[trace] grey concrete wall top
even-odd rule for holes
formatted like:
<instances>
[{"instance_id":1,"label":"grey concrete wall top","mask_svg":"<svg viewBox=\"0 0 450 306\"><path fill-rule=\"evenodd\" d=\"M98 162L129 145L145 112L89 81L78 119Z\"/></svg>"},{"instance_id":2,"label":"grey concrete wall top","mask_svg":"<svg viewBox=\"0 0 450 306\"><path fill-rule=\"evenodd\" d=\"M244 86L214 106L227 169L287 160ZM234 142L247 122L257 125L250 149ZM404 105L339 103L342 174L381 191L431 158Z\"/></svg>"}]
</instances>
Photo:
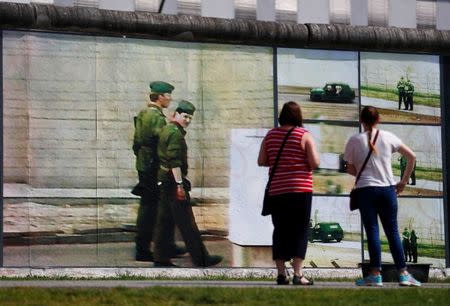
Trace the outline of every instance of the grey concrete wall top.
<instances>
[{"instance_id":1,"label":"grey concrete wall top","mask_svg":"<svg viewBox=\"0 0 450 306\"><path fill-rule=\"evenodd\" d=\"M266 45L305 48L321 48L351 50L390 51L450 54L450 31L429 30L339 25L341 24L306 24L284 23L244 20L234 20L181 15L166 15L144 12L135 12L113 11L84 7L63 7L48 5L7 3L0 2L0 26L5 29L33 29L63 32L65 31L104 35L122 35L126 34L142 37L186 41Z\"/></svg>"}]
</instances>

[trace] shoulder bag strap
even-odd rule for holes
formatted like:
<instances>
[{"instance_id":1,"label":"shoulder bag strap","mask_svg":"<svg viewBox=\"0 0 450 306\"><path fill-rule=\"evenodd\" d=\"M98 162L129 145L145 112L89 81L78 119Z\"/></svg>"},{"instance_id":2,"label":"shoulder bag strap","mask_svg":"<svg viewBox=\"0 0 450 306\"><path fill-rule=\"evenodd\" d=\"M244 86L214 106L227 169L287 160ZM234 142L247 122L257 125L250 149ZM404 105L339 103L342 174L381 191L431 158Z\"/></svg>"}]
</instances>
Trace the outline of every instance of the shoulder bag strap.
<instances>
[{"instance_id":1,"label":"shoulder bag strap","mask_svg":"<svg viewBox=\"0 0 450 306\"><path fill-rule=\"evenodd\" d=\"M357 183L361 175L361 174L365 167L373 151L371 147L369 148L369 152L358 174L355 181L355 187ZM380 130L377 130L373 143L374 144L375 144L378 137L379 131Z\"/></svg>"},{"instance_id":2,"label":"shoulder bag strap","mask_svg":"<svg viewBox=\"0 0 450 306\"><path fill-rule=\"evenodd\" d=\"M295 128L296 127L294 127L290 129L285 136L282 144L277 154L276 159L273 166L266 188L269 188L271 182L278 164L281 154L289 136Z\"/></svg>"}]
</instances>

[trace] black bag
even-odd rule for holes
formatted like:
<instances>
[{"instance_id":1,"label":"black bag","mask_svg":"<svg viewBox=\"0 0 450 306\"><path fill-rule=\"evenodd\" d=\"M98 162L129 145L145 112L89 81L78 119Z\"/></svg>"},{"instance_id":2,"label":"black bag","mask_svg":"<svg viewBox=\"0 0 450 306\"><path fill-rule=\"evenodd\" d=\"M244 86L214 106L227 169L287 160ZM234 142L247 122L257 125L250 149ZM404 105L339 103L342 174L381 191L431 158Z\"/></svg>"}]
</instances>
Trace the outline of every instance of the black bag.
<instances>
[{"instance_id":1,"label":"black bag","mask_svg":"<svg viewBox=\"0 0 450 306\"><path fill-rule=\"evenodd\" d=\"M266 216L271 214L272 212L272 196L269 195L269 191L267 187L266 186L263 202L263 206L261 214L262 216Z\"/></svg>"},{"instance_id":2,"label":"black bag","mask_svg":"<svg viewBox=\"0 0 450 306\"><path fill-rule=\"evenodd\" d=\"M292 127L287 133L279 150L271 173L267 184L265 190L261 215L266 216L272 214L273 210L274 201L273 200L273 196L269 196L269 188L277 166L281 155L281 153L289 136L295 127Z\"/></svg>"},{"instance_id":3,"label":"black bag","mask_svg":"<svg viewBox=\"0 0 450 306\"><path fill-rule=\"evenodd\" d=\"M351 191L349 197L350 197L350 201L349 206L351 211L353 211L357 209L359 209L359 204L357 200L357 196L358 189L355 189L357 183L361 175L361 174L365 167L371 155L373 150L370 148L367 156L356 178L355 182L354 187ZM378 137L379 131L378 129L374 138L373 145L376 141Z\"/></svg>"},{"instance_id":4,"label":"black bag","mask_svg":"<svg viewBox=\"0 0 450 306\"><path fill-rule=\"evenodd\" d=\"M352 189L350 193L350 210L353 211L357 209L359 209L359 205L357 199L357 189Z\"/></svg>"}]
</instances>

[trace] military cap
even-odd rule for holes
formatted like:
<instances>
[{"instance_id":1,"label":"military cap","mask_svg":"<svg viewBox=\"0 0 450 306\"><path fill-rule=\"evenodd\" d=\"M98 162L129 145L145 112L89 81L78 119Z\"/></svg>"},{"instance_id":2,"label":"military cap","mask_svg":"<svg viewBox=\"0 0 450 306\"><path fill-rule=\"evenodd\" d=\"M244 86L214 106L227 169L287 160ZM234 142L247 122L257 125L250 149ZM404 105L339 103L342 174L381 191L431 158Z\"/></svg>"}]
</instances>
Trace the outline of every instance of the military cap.
<instances>
[{"instance_id":1,"label":"military cap","mask_svg":"<svg viewBox=\"0 0 450 306\"><path fill-rule=\"evenodd\" d=\"M171 94L174 89L174 86L168 83L161 81L154 81L149 84L150 89L152 93L158 94L162 94L167 93Z\"/></svg>"},{"instance_id":2,"label":"military cap","mask_svg":"<svg viewBox=\"0 0 450 306\"><path fill-rule=\"evenodd\" d=\"M193 115L196 109L194 105L190 102L185 100L181 100L183 101L180 101L176 110L177 112L182 113L186 113L192 115Z\"/></svg>"}]
</instances>

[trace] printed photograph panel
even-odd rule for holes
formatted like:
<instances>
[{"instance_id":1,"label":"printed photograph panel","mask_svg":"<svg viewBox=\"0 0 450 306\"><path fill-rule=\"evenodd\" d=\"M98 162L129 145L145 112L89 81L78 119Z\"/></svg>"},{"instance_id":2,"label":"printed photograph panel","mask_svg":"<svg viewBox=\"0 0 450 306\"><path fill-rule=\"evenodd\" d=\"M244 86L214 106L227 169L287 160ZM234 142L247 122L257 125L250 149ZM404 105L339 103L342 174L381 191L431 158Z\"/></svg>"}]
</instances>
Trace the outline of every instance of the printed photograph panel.
<instances>
[{"instance_id":1,"label":"printed photograph panel","mask_svg":"<svg viewBox=\"0 0 450 306\"><path fill-rule=\"evenodd\" d=\"M358 104L359 100L358 81L358 56L357 52L322 50L290 49L278 48L277 60L278 80L278 100L280 108L285 102L292 101L298 102L302 106L303 118L317 120L336 120L353 121L358 120Z\"/></svg>"},{"instance_id":2,"label":"printed photograph panel","mask_svg":"<svg viewBox=\"0 0 450 306\"><path fill-rule=\"evenodd\" d=\"M361 52L361 105L373 105L378 108L385 122L402 122L424 124L439 124L441 120L440 85L440 75L439 56L431 55L405 54L383 53Z\"/></svg>"},{"instance_id":3,"label":"printed photograph panel","mask_svg":"<svg viewBox=\"0 0 450 306\"><path fill-rule=\"evenodd\" d=\"M441 130L440 126L405 125L381 124L380 128L391 132L401 139L403 143L410 147L416 155L416 163L413 172L405 189L401 196L414 196L443 197L442 153ZM399 181L406 166L406 159L402 160L401 155L397 153L392 156L392 168L395 179Z\"/></svg>"},{"instance_id":4,"label":"printed photograph panel","mask_svg":"<svg viewBox=\"0 0 450 306\"><path fill-rule=\"evenodd\" d=\"M443 200L439 199L399 198L398 205L398 229L405 256L405 260L407 264L425 264L432 265L433 268L445 268L445 232L444 219ZM382 258L382 263L393 263L393 261L386 236L380 223L379 225L380 231ZM369 259L366 236L364 232L364 256L365 260Z\"/></svg>"}]
</instances>

